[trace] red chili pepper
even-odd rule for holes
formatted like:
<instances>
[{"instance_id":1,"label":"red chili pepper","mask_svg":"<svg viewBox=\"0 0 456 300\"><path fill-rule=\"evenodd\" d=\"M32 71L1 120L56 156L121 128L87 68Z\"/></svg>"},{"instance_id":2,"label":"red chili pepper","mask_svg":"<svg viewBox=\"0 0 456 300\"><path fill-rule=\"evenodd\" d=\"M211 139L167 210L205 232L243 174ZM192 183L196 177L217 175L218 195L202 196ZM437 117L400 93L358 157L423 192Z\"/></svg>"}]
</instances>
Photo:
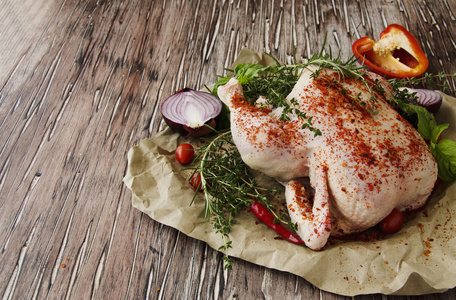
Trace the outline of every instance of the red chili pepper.
<instances>
[{"instance_id":1,"label":"red chili pepper","mask_svg":"<svg viewBox=\"0 0 456 300\"><path fill-rule=\"evenodd\" d=\"M255 199L251 205L250 204L250 209L255 216L261 221L274 230L286 240L293 243L298 244L305 244L302 240L296 236L282 224L278 223L274 223L275 218L273 214L261 204L257 201Z\"/></svg>"},{"instance_id":2,"label":"red chili pepper","mask_svg":"<svg viewBox=\"0 0 456 300\"><path fill-rule=\"evenodd\" d=\"M352 46L353 53L359 60L362 63L368 67L374 72L390 78L406 78L415 77L424 73L428 69L429 61L414 36L403 27L397 24L391 24L380 34L380 38L377 42L368 37L364 37L356 41Z\"/></svg>"}]
</instances>

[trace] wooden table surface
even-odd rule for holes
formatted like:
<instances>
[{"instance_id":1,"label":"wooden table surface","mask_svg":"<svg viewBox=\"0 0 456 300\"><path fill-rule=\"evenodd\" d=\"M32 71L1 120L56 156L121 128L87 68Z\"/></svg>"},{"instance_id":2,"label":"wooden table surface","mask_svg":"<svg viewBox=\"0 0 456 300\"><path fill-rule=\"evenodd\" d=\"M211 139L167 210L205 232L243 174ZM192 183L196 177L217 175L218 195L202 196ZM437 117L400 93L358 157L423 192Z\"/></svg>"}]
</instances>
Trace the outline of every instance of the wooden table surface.
<instances>
[{"instance_id":1,"label":"wooden table surface","mask_svg":"<svg viewBox=\"0 0 456 300\"><path fill-rule=\"evenodd\" d=\"M236 259L232 270L224 272L220 253L211 249L205 244L158 223L131 206L131 193L122 182L127 166L127 152L133 146L157 133L163 124L159 108L162 101L179 88L188 87L198 89L215 81L216 74L222 74L243 47L272 54L282 61L288 61L296 48L296 56L304 58L319 50L327 32L329 46L344 57L351 56L351 45L357 38L367 35L376 38L388 24L398 23L409 29L421 44L430 61L429 72L456 73L456 0L357 0L208 1L100 0L77 1L61 0L1 0L0 5L0 182L0 292L2 299L90 299L289 299L343 299L348 298L320 290L301 278L294 275L269 269ZM360 295L355 299L455 299L456 289L444 293L416 297L371 295Z\"/></svg>"}]
</instances>

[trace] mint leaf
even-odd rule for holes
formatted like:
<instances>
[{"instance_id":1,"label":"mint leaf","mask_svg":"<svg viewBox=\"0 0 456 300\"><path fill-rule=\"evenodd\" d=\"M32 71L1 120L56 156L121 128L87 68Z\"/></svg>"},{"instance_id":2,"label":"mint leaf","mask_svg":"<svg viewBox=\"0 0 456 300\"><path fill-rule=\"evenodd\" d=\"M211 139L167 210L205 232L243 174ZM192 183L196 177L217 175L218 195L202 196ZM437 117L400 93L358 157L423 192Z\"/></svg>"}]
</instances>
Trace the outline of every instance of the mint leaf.
<instances>
[{"instance_id":1,"label":"mint leaf","mask_svg":"<svg viewBox=\"0 0 456 300\"><path fill-rule=\"evenodd\" d=\"M434 148L431 148L431 151L437 162L438 166L439 177L444 181L456 181L456 142L448 139L443 139L437 143Z\"/></svg>"}]
</instances>

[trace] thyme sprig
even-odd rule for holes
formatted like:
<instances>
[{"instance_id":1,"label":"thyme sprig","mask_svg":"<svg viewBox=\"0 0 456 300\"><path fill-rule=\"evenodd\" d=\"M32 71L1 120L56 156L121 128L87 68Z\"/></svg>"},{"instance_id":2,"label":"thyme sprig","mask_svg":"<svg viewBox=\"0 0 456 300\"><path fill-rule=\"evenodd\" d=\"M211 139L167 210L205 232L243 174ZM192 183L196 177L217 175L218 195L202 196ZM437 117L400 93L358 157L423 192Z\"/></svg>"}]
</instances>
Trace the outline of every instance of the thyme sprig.
<instances>
[{"instance_id":1,"label":"thyme sprig","mask_svg":"<svg viewBox=\"0 0 456 300\"><path fill-rule=\"evenodd\" d=\"M410 109L410 104L417 103L417 94L406 89L402 87L433 89L438 89L445 93L449 93L456 94L456 88L450 87L450 79L456 80L456 73L452 74L442 73L434 74L426 73L420 77L406 78L398 79L394 78L388 80L393 89L393 96L389 100L397 110L405 116L413 124L417 122L416 116L414 111Z\"/></svg>"},{"instance_id":2,"label":"thyme sprig","mask_svg":"<svg viewBox=\"0 0 456 300\"><path fill-rule=\"evenodd\" d=\"M368 112L372 114L377 114L376 107L377 107L376 100L376 95L385 93L384 92L378 80L372 81L367 78L367 72L364 66L358 64L357 58L353 55L346 61L342 60L340 53L334 58L331 50L325 54L323 49L318 53L312 55L310 59L303 65L304 67L315 66L320 67L310 76L313 78L319 78L323 69L330 69L335 71L338 76L337 81L333 78L327 78L328 85L338 85L339 88L342 94L352 99L353 104L357 103L365 107ZM361 81L366 87L370 95L369 101L372 105L368 107L367 103L361 99L361 93L354 95L349 94L347 90L342 87L340 83L344 81L347 78ZM324 45L326 42L325 38Z\"/></svg>"},{"instance_id":3,"label":"thyme sprig","mask_svg":"<svg viewBox=\"0 0 456 300\"><path fill-rule=\"evenodd\" d=\"M315 136L320 135L320 131L312 126L312 117L303 112L299 111L297 102L286 100L288 96L297 82L303 70L308 69L312 70L311 77L326 80L328 85L333 85L338 87L344 96L351 98L353 104L357 103L365 107L368 112L372 114L376 114L376 96L384 92L379 81L374 81L368 78L365 68L357 63L357 59L354 55L347 60L342 59L340 53L336 56L333 56L332 51L325 52L324 49L326 42L325 38L322 49L317 53L313 54L307 61L300 63L296 62L296 57L293 58L294 61L290 64L282 64L277 59L269 55L276 64L269 66L264 66L257 64L241 64L236 66L233 70L229 70L239 81L243 88L244 96L249 103L254 104L256 100L261 97L267 101L267 104L273 108L283 108L282 119L285 121L289 119L288 114L293 113L304 121L303 127L313 131ZM366 87L370 95L370 107L366 102L361 99L361 94L353 95L343 88L342 83L347 77L356 80L360 80ZM231 77L221 77L211 92L216 95L218 86L225 84ZM337 78L322 74L323 69L330 69L336 72Z\"/></svg>"},{"instance_id":4,"label":"thyme sprig","mask_svg":"<svg viewBox=\"0 0 456 300\"><path fill-rule=\"evenodd\" d=\"M300 65L282 65L276 60L276 65L266 69L268 72L260 76L253 78L244 84L243 85L244 96L249 103L254 104L256 100L263 96L268 105L274 108L282 107L281 120L286 121L290 120L289 114L294 114L303 121L302 129L307 128L313 132L315 136L321 135L320 130L312 126L312 117L308 117L305 112L298 109L298 104L296 100L292 99L289 102L286 98L299 79L300 69Z\"/></svg>"},{"instance_id":5,"label":"thyme sprig","mask_svg":"<svg viewBox=\"0 0 456 300\"><path fill-rule=\"evenodd\" d=\"M236 223L236 217L244 208L249 207L251 203L255 200L262 203L270 209L272 208L272 199L283 189L274 187L266 188L259 185L252 174L250 169L243 161L232 139L231 131L226 131L217 134L212 140L207 140L201 147L196 150L196 159L197 163L193 168L193 172L199 172L203 189L205 203L204 218L212 221L216 232L222 236L223 242L219 249L224 252L224 256L225 268L231 268L233 261L228 253L232 243L229 236L233 225ZM289 220L287 220L275 213L276 220L288 224ZM198 196L196 191L193 201Z\"/></svg>"},{"instance_id":6,"label":"thyme sprig","mask_svg":"<svg viewBox=\"0 0 456 300\"><path fill-rule=\"evenodd\" d=\"M456 73L450 74L443 72L441 72L436 74L426 73L419 77L406 78L400 79L389 79L390 84L392 85L393 89L398 90L398 88L405 86L415 88L425 88L438 89L445 93L456 93L456 88L450 86L450 80L453 80L453 86L455 86L456 77Z\"/></svg>"}]
</instances>

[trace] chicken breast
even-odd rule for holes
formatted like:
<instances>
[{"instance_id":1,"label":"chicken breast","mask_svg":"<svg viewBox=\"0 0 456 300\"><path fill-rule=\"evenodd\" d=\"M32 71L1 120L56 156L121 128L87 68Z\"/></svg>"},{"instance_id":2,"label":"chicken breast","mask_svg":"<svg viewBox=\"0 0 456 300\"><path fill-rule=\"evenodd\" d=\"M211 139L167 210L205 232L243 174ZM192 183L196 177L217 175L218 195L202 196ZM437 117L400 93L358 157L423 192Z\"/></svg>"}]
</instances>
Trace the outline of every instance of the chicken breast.
<instances>
[{"instance_id":1,"label":"chicken breast","mask_svg":"<svg viewBox=\"0 0 456 300\"><path fill-rule=\"evenodd\" d=\"M375 225L396 208L402 211L416 209L424 205L433 189L437 176L437 165L426 143L417 131L391 107L387 99L392 96L392 88L386 80L376 74L369 74L365 79L377 85L368 85L362 81L343 77L333 70L322 70L315 76L315 70L305 69L288 97L289 105L311 117L312 127L320 131L321 135L315 136L314 132L301 126L306 122L297 113L289 113L287 122L282 120L282 108L272 109L258 105L248 104L244 99L242 87L236 79L232 79L224 86L219 87L218 92L220 99L229 106L231 113L231 129L234 141L244 161L248 166L282 182L286 185L285 193L290 217L298 226L298 234L311 249L321 249L326 243L329 235L344 235L363 231ZM311 200L306 196L305 185L300 181L304 177L310 177L310 184L315 190L315 197Z\"/></svg>"}]
</instances>

